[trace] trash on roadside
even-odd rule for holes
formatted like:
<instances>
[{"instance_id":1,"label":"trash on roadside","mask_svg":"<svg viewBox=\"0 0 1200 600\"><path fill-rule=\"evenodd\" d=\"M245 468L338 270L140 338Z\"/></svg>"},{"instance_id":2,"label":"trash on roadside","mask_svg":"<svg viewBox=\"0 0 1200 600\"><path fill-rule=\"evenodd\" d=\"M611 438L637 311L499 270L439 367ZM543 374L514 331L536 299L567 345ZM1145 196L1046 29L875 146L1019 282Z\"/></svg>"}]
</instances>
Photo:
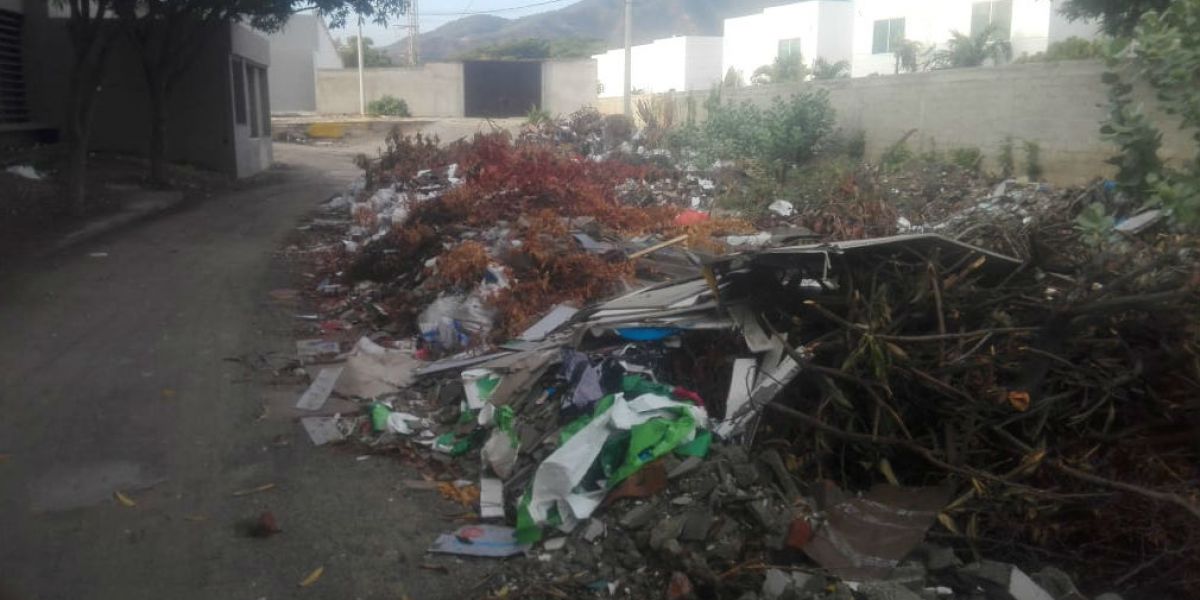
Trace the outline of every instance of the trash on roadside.
<instances>
[{"instance_id":1,"label":"trash on roadside","mask_svg":"<svg viewBox=\"0 0 1200 600\"><path fill-rule=\"evenodd\" d=\"M515 537L515 530L509 527L482 524L464 526L451 533L439 535L427 551L434 553L499 558L522 555L530 549L531 545L518 543Z\"/></svg>"}]
</instances>

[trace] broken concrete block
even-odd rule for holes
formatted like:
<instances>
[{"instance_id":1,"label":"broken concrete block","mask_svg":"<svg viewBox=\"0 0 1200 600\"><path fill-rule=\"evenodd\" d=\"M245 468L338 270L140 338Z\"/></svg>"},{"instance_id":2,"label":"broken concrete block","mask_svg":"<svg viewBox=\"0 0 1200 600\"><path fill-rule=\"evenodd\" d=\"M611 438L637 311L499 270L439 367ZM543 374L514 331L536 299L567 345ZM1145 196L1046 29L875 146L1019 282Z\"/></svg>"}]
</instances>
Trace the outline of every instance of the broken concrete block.
<instances>
[{"instance_id":1,"label":"broken concrete block","mask_svg":"<svg viewBox=\"0 0 1200 600\"><path fill-rule=\"evenodd\" d=\"M978 563L974 563L961 570L960 574L975 580L979 583L1012 600L1055 600L1052 596L1035 583L1031 578L1018 568L1009 564L986 560Z\"/></svg>"},{"instance_id":2,"label":"broken concrete block","mask_svg":"<svg viewBox=\"0 0 1200 600\"><path fill-rule=\"evenodd\" d=\"M652 503L647 503L635 507L622 516L619 522L621 526L626 529L639 529L650 523L658 515L658 508Z\"/></svg>"},{"instance_id":3,"label":"broken concrete block","mask_svg":"<svg viewBox=\"0 0 1200 600\"><path fill-rule=\"evenodd\" d=\"M867 600L922 600L921 596L906 587L902 584L895 582L886 581L878 582L864 583L859 586L857 591Z\"/></svg>"},{"instance_id":4,"label":"broken concrete block","mask_svg":"<svg viewBox=\"0 0 1200 600\"><path fill-rule=\"evenodd\" d=\"M793 579L780 569L768 569L763 583L762 592L762 597L766 600L779 600L783 595L793 583Z\"/></svg>"},{"instance_id":5,"label":"broken concrete block","mask_svg":"<svg viewBox=\"0 0 1200 600\"><path fill-rule=\"evenodd\" d=\"M658 522L651 531L650 538L650 546L654 549L662 549L665 543L670 540L676 540L680 535L684 529L685 519L679 516L673 516Z\"/></svg>"},{"instance_id":6,"label":"broken concrete block","mask_svg":"<svg viewBox=\"0 0 1200 600\"><path fill-rule=\"evenodd\" d=\"M582 535L586 541L593 542L605 533L606 529L606 526L604 522L594 518L589 520L587 525Z\"/></svg>"},{"instance_id":7,"label":"broken concrete block","mask_svg":"<svg viewBox=\"0 0 1200 600\"><path fill-rule=\"evenodd\" d=\"M1033 575L1033 579L1045 590L1057 600L1087 600L1087 597L1080 593L1071 577L1063 571L1051 566L1045 568Z\"/></svg>"},{"instance_id":8,"label":"broken concrete block","mask_svg":"<svg viewBox=\"0 0 1200 600\"><path fill-rule=\"evenodd\" d=\"M685 476L694 471L703 463L703 459L695 456L690 456L668 472L668 479L676 479Z\"/></svg>"},{"instance_id":9,"label":"broken concrete block","mask_svg":"<svg viewBox=\"0 0 1200 600\"><path fill-rule=\"evenodd\" d=\"M713 523L714 519L713 511L706 506L694 508L685 513L685 518L683 531L680 538L685 541L696 542L700 542L706 540Z\"/></svg>"}]
</instances>

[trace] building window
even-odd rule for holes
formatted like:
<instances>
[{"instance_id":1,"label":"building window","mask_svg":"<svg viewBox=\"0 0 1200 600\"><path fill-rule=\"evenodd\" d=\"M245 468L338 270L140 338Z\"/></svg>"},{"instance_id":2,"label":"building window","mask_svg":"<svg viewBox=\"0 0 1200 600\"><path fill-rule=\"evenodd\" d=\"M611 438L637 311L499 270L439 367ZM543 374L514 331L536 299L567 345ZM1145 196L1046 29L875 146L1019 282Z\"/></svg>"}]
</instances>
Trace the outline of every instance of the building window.
<instances>
[{"instance_id":1,"label":"building window","mask_svg":"<svg viewBox=\"0 0 1200 600\"><path fill-rule=\"evenodd\" d=\"M782 58L794 58L802 55L801 44L801 40L797 38L781 40L778 43L778 56Z\"/></svg>"},{"instance_id":2,"label":"building window","mask_svg":"<svg viewBox=\"0 0 1200 600\"><path fill-rule=\"evenodd\" d=\"M264 136L269 136L271 131L270 108L268 81L267 72L265 68L259 67L255 69L259 72L257 76L259 85L259 111L261 116L262 126L262 131Z\"/></svg>"},{"instance_id":3,"label":"building window","mask_svg":"<svg viewBox=\"0 0 1200 600\"><path fill-rule=\"evenodd\" d=\"M241 59L235 58L231 62L231 69L235 123L239 125L245 125L247 121L247 115L244 64Z\"/></svg>"},{"instance_id":4,"label":"building window","mask_svg":"<svg viewBox=\"0 0 1200 600\"><path fill-rule=\"evenodd\" d=\"M23 27L23 15L15 12L0 10L0 124L29 122L29 117L26 105L25 83L23 69L21 32Z\"/></svg>"},{"instance_id":5,"label":"building window","mask_svg":"<svg viewBox=\"0 0 1200 600\"><path fill-rule=\"evenodd\" d=\"M249 91L250 137L255 138L260 137L259 120L260 117L258 100L257 69L248 65L246 69L247 81L247 87Z\"/></svg>"},{"instance_id":6,"label":"building window","mask_svg":"<svg viewBox=\"0 0 1200 600\"><path fill-rule=\"evenodd\" d=\"M976 36L990 26L995 27L998 39L1007 39L1011 38L1012 14L1013 4L1012 0L995 0L997 1L975 2L972 6L971 36Z\"/></svg>"},{"instance_id":7,"label":"building window","mask_svg":"<svg viewBox=\"0 0 1200 600\"><path fill-rule=\"evenodd\" d=\"M873 46L872 49L873 54L884 54L891 53L898 48L900 42L905 39L905 18L897 18L875 21L874 26Z\"/></svg>"}]
</instances>

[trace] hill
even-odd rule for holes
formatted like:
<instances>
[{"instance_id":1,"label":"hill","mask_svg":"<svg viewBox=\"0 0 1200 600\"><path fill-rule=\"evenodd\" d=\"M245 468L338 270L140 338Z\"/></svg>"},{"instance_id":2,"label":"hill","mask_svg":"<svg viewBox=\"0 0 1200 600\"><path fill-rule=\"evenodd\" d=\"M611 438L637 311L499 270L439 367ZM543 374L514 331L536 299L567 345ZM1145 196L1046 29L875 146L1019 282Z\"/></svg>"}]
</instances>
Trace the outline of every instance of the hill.
<instances>
[{"instance_id":1,"label":"hill","mask_svg":"<svg viewBox=\"0 0 1200 600\"><path fill-rule=\"evenodd\" d=\"M483 46L526 38L600 40L615 49L623 43L623 14L624 0L584 0L560 9L514 19L508 19L492 15L472 15L453 21L419 36L422 61L449 60L460 54ZM789 0L639 0L634 7L634 44L646 43L654 39L682 35L721 35L725 18L751 14L770 6L788 4ZM407 42L406 38L382 49L399 62L406 58Z\"/></svg>"}]
</instances>

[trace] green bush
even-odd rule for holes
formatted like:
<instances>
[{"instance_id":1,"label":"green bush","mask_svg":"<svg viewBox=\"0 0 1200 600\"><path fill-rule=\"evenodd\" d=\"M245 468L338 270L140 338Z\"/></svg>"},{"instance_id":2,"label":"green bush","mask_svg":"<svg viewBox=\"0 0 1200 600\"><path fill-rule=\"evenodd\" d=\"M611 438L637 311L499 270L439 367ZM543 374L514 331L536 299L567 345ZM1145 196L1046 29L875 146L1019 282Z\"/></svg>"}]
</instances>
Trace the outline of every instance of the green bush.
<instances>
[{"instance_id":1,"label":"green bush","mask_svg":"<svg viewBox=\"0 0 1200 600\"><path fill-rule=\"evenodd\" d=\"M1031 141L1026 141L1024 145L1026 156L1026 175L1030 181L1039 181L1042 177L1044 173L1044 169L1041 163L1040 154L1040 146L1037 142Z\"/></svg>"},{"instance_id":2,"label":"green bush","mask_svg":"<svg viewBox=\"0 0 1200 600\"><path fill-rule=\"evenodd\" d=\"M411 115L409 108L405 100L389 95L384 96L368 103L367 108L367 112L372 115L381 116L410 117Z\"/></svg>"},{"instance_id":3,"label":"green bush","mask_svg":"<svg viewBox=\"0 0 1200 600\"><path fill-rule=\"evenodd\" d=\"M1009 135L1001 146L999 155L997 159L1001 172L1000 173L1001 177L1005 179L1011 178L1015 173L1015 162L1014 139Z\"/></svg>"},{"instance_id":4,"label":"green bush","mask_svg":"<svg viewBox=\"0 0 1200 600\"><path fill-rule=\"evenodd\" d=\"M802 91L787 98L776 98L770 107L764 110L745 101L740 103L722 102L718 94L713 94L706 103L708 119L696 131L696 149L705 160L750 160L772 169L780 180L784 179L791 168L807 163L820 153L833 134L835 114L825 90Z\"/></svg>"},{"instance_id":5,"label":"green bush","mask_svg":"<svg viewBox=\"0 0 1200 600\"><path fill-rule=\"evenodd\" d=\"M978 148L970 147L950 149L949 156L950 162L968 171L978 173L981 169L983 161L983 152Z\"/></svg>"},{"instance_id":6,"label":"green bush","mask_svg":"<svg viewBox=\"0 0 1200 600\"><path fill-rule=\"evenodd\" d=\"M888 172L894 172L914 159L914 154L907 144L908 139L917 132L915 129L909 131L885 151L881 156L880 161L883 171Z\"/></svg>"}]
</instances>

